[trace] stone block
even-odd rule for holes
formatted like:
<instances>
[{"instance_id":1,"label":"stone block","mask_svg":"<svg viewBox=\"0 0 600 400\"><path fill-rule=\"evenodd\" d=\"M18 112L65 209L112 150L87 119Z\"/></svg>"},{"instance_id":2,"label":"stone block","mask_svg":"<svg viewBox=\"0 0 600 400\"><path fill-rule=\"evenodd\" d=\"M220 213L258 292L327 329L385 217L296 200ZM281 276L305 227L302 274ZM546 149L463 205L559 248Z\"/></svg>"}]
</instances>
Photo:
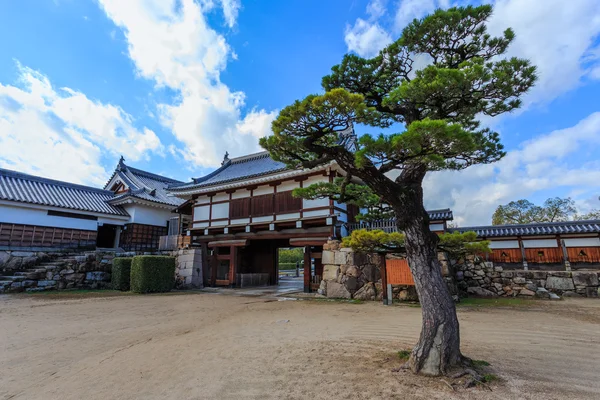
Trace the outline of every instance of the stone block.
<instances>
[{"instance_id":1,"label":"stone block","mask_svg":"<svg viewBox=\"0 0 600 400\"><path fill-rule=\"evenodd\" d=\"M499 266L495 266L494 269L497 272L503 272L503 267Z\"/></svg>"},{"instance_id":2,"label":"stone block","mask_svg":"<svg viewBox=\"0 0 600 400\"><path fill-rule=\"evenodd\" d=\"M575 285L590 286L598 286L599 282L598 280L598 276L596 272L591 272L577 271L572 273L572 278Z\"/></svg>"},{"instance_id":3,"label":"stone block","mask_svg":"<svg viewBox=\"0 0 600 400\"><path fill-rule=\"evenodd\" d=\"M93 272L88 272L85 279L89 281L106 281L110 280L110 274L105 272L97 271Z\"/></svg>"},{"instance_id":4,"label":"stone block","mask_svg":"<svg viewBox=\"0 0 600 400\"><path fill-rule=\"evenodd\" d=\"M513 278L514 276L514 275L513 271L505 271L501 273L501 277L504 278Z\"/></svg>"},{"instance_id":5,"label":"stone block","mask_svg":"<svg viewBox=\"0 0 600 400\"><path fill-rule=\"evenodd\" d=\"M363 286L353 295L353 299L362 300L375 300L376 295L376 291L373 283L369 282L370 283L367 283Z\"/></svg>"},{"instance_id":6,"label":"stone block","mask_svg":"<svg viewBox=\"0 0 600 400\"><path fill-rule=\"evenodd\" d=\"M523 277L516 277L512 279L515 284L524 284L526 283L526 279Z\"/></svg>"},{"instance_id":7,"label":"stone block","mask_svg":"<svg viewBox=\"0 0 600 400\"><path fill-rule=\"evenodd\" d=\"M337 265L324 265L323 268L323 272L322 279L325 280L336 280L338 276L338 272L339 268Z\"/></svg>"},{"instance_id":8,"label":"stone block","mask_svg":"<svg viewBox=\"0 0 600 400\"><path fill-rule=\"evenodd\" d=\"M327 298L338 298L349 299L351 298L351 294L343 284L338 283L334 281L329 281L327 284Z\"/></svg>"},{"instance_id":9,"label":"stone block","mask_svg":"<svg viewBox=\"0 0 600 400\"><path fill-rule=\"evenodd\" d=\"M537 293L533 291L525 288L526 289L522 289L519 293L519 296L523 296L530 297L535 295Z\"/></svg>"},{"instance_id":10,"label":"stone block","mask_svg":"<svg viewBox=\"0 0 600 400\"><path fill-rule=\"evenodd\" d=\"M457 271L455 275L457 280L460 281L462 281L464 278L464 272L462 271Z\"/></svg>"},{"instance_id":11,"label":"stone block","mask_svg":"<svg viewBox=\"0 0 600 400\"><path fill-rule=\"evenodd\" d=\"M362 274L361 270L357 267L355 266L350 266L347 268L346 275L348 275L357 278Z\"/></svg>"},{"instance_id":12,"label":"stone block","mask_svg":"<svg viewBox=\"0 0 600 400\"><path fill-rule=\"evenodd\" d=\"M348 255L351 254L347 252L337 251L338 252L334 252L334 260L333 264L341 265L349 263L348 262Z\"/></svg>"},{"instance_id":13,"label":"stone block","mask_svg":"<svg viewBox=\"0 0 600 400\"><path fill-rule=\"evenodd\" d=\"M586 297L591 298L597 298L599 295L599 291L598 287L587 287L586 290Z\"/></svg>"},{"instance_id":14,"label":"stone block","mask_svg":"<svg viewBox=\"0 0 600 400\"><path fill-rule=\"evenodd\" d=\"M563 297L581 297L580 295L572 291L566 291L562 293Z\"/></svg>"},{"instance_id":15,"label":"stone block","mask_svg":"<svg viewBox=\"0 0 600 400\"><path fill-rule=\"evenodd\" d=\"M547 272L545 271L531 271L532 275L532 279L546 279L547 275Z\"/></svg>"},{"instance_id":16,"label":"stone block","mask_svg":"<svg viewBox=\"0 0 600 400\"><path fill-rule=\"evenodd\" d=\"M549 276L546 281L546 288L548 289L563 290L567 291L574 290L573 280L570 278L555 276Z\"/></svg>"},{"instance_id":17,"label":"stone block","mask_svg":"<svg viewBox=\"0 0 600 400\"><path fill-rule=\"evenodd\" d=\"M489 290L479 287L470 287L467 289L467 293L470 294L483 297L497 297L497 294Z\"/></svg>"},{"instance_id":18,"label":"stone block","mask_svg":"<svg viewBox=\"0 0 600 400\"><path fill-rule=\"evenodd\" d=\"M359 289L359 282L357 278L351 276L347 276L347 278L344 283L349 292L353 293Z\"/></svg>"},{"instance_id":19,"label":"stone block","mask_svg":"<svg viewBox=\"0 0 600 400\"><path fill-rule=\"evenodd\" d=\"M332 251L327 250L323 250L322 255L322 263L325 264L335 264L335 253Z\"/></svg>"},{"instance_id":20,"label":"stone block","mask_svg":"<svg viewBox=\"0 0 600 400\"><path fill-rule=\"evenodd\" d=\"M56 285L56 281L52 280L40 280L37 282L37 286L40 287L47 287L54 286Z\"/></svg>"},{"instance_id":21,"label":"stone block","mask_svg":"<svg viewBox=\"0 0 600 400\"><path fill-rule=\"evenodd\" d=\"M570 271L549 271L548 273L547 271L547 276L559 277L564 278L571 278L571 276L572 276Z\"/></svg>"}]
</instances>

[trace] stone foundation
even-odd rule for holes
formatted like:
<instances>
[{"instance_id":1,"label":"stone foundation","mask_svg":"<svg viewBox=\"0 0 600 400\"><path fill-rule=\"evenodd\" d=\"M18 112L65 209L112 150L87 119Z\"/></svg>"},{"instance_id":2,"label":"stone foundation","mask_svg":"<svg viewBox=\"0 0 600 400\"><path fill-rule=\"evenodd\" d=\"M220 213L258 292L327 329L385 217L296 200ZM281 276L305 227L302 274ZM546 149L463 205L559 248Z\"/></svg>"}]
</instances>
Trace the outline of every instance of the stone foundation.
<instances>
[{"instance_id":1,"label":"stone foundation","mask_svg":"<svg viewBox=\"0 0 600 400\"><path fill-rule=\"evenodd\" d=\"M450 292L455 298L471 296L494 297L525 297L558 298L562 296L599 297L599 271L504 270L504 268L471 256L464 260L450 261L443 252L438 254L443 275L448 285ZM330 240L325 246L322 254L323 270L322 281L318 291L319 295L334 298L368 300L382 300L382 284L380 268L380 256L376 254L364 254L355 252L347 248L339 248L339 243ZM402 301L418 301L414 286L402 285L392 285L392 298Z\"/></svg>"},{"instance_id":2,"label":"stone foundation","mask_svg":"<svg viewBox=\"0 0 600 400\"><path fill-rule=\"evenodd\" d=\"M490 262L485 262L474 257L470 257L454 265L456 285L461 295L472 295L492 297L502 296L507 297L549 297L553 294L569 297L598 297L599 283L599 271L571 271L521 270L507 270Z\"/></svg>"},{"instance_id":3,"label":"stone foundation","mask_svg":"<svg viewBox=\"0 0 600 400\"><path fill-rule=\"evenodd\" d=\"M111 278L112 260L116 257L132 257L138 254L134 252L121 253L96 251L75 253L67 252L57 252L51 253L16 251L0 251L0 293L8 293L71 289L111 289ZM155 254L176 256L176 288L182 289L189 288L202 288L202 265L200 249L188 249L172 252L163 252Z\"/></svg>"}]
</instances>

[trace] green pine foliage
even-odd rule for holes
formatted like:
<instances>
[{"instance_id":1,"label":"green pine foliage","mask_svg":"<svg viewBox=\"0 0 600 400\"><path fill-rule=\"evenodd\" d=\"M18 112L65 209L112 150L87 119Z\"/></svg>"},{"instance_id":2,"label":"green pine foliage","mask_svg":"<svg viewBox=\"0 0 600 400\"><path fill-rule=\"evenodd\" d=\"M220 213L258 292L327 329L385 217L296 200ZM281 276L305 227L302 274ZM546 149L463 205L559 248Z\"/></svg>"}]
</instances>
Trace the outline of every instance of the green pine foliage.
<instances>
[{"instance_id":1,"label":"green pine foliage","mask_svg":"<svg viewBox=\"0 0 600 400\"><path fill-rule=\"evenodd\" d=\"M130 276L131 266L133 258L129 257L118 257L113 259L111 274L111 285L114 290L129 291L130 289Z\"/></svg>"},{"instance_id":2,"label":"green pine foliage","mask_svg":"<svg viewBox=\"0 0 600 400\"><path fill-rule=\"evenodd\" d=\"M405 238L404 234L396 232L391 233L387 233L381 230L371 230L361 229L352 231L350 236L344 237L341 244L345 247L349 247L357 251L366 252L388 252L400 254L404 253L404 242ZM490 241L478 241L477 236L475 232L453 232L451 233L445 233L439 236L438 250L449 253L453 257L460 257L469 254L482 254L491 252L489 245Z\"/></svg>"},{"instance_id":3,"label":"green pine foliage","mask_svg":"<svg viewBox=\"0 0 600 400\"><path fill-rule=\"evenodd\" d=\"M175 258L167 256L149 256L146 255L134 257L131 266L131 291L138 293L167 292L173 289L175 284Z\"/></svg>"}]
</instances>

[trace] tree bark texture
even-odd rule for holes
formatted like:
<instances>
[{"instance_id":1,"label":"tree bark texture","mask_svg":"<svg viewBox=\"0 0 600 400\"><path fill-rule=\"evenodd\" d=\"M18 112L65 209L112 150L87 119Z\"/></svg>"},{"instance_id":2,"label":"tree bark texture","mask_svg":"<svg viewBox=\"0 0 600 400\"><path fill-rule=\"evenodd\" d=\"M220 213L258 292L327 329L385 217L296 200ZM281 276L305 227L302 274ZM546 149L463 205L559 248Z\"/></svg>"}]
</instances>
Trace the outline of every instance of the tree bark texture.
<instances>
[{"instance_id":1,"label":"tree bark texture","mask_svg":"<svg viewBox=\"0 0 600 400\"><path fill-rule=\"evenodd\" d=\"M419 218L413 223L405 224L405 243L408 261L419 297L422 311L422 328L419 340L412 352L409 361L409 366L413 372L432 376L443 375L460 366L463 358L460 351L460 340L459 325L456 313L455 305L442 274L436 251L437 236L429 230L427 219Z\"/></svg>"}]
</instances>

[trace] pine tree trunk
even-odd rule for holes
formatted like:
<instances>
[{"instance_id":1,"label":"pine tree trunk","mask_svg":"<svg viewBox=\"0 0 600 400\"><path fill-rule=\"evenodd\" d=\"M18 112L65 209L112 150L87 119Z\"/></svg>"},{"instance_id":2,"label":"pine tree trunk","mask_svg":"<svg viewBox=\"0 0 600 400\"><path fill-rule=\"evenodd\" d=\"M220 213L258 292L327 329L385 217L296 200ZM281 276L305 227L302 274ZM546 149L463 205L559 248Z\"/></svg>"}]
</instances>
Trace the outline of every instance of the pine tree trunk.
<instances>
[{"instance_id":1,"label":"pine tree trunk","mask_svg":"<svg viewBox=\"0 0 600 400\"><path fill-rule=\"evenodd\" d=\"M463 359L460 350L460 344L459 325L455 305L441 271L441 267L438 260L436 247L439 240L436 234L430 231L428 218L423 207L419 204L412 214L413 218L404 221L403 228L406 235L405 242L408 262L414 279L422 310L422 328L419 341L412 351L408 364L413 372L433 376L446 374L452 369L460 366ZM405 213L410 210L403 209Z\"/></svg>"}]
</instances>

